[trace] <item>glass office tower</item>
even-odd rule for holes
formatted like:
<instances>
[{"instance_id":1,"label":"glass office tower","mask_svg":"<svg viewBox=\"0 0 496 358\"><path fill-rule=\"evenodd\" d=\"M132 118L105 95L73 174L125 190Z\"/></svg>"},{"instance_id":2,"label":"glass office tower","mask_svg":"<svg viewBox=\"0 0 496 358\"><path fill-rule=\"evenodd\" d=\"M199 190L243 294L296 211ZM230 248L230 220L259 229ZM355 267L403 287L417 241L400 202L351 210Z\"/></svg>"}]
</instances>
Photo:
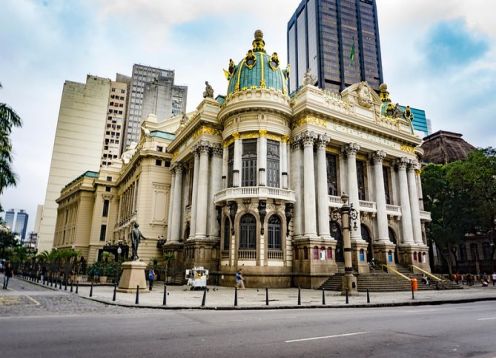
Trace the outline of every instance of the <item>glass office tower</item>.
<instances>
[{"instance_id":1,"label":"glass office tower","mask_svg":"<svg viewBox=\"0 0 496 358\"><path fill-rule=\"evenodd\" d=\"M287 37L288 49L288 62L292 68L290 75L290 93L302 85L305 72L310 71L319 87L336 91L340 91L352 84L361 81L367 81L374 89L378 89L383 80L377 12L375 0L303 0L300 4L288 23Z\"/></svg>"}]
</instances>

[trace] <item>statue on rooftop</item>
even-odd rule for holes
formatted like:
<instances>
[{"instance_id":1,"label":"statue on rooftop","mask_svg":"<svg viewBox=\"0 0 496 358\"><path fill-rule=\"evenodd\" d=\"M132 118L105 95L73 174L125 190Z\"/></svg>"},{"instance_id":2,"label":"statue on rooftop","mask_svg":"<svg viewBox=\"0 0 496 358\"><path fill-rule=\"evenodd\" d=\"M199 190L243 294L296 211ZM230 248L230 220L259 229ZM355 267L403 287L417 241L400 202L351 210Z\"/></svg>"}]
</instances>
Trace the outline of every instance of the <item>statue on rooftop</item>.
<instances>
[{"instance_id":1,"label":"statue on rooftop","mask_svg":"<svg viewBox=\"0 0 496 358\"><path fill-rule=\"evenodd\" d=\"M203 98L213 98L214 94L214 91L212 87L207 80L206 82L205 80L205 91L203 93Z\"/></svg>"}]
</instances>

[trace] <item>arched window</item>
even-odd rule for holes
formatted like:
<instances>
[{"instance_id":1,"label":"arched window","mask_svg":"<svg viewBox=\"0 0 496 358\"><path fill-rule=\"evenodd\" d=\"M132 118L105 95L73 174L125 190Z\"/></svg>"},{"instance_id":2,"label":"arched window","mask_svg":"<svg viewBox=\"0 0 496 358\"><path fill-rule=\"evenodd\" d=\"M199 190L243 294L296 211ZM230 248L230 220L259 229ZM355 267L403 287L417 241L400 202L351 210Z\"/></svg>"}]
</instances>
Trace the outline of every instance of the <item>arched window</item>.
<instances>
[{"instance_id":1,"label":"arched window","mask_svg":"<svg viewBox=\"0 0 496 358\"><path fill-rule=\"evenodd\" d=\"M318 260L320 259L319 252L319 248L316 246L314 246L313 249L313 258L314 260Z\"/></svg>"},{"instance_id":2,"label":"arched window","mask_svg":"<svg viewBox=\"0 0 496 358\"><path fill-rule=\"evenodd\" d=\"M240 235L239 250L256 250L256 220L254 216L250 214L245 214L240 220Z\"/></svg>"},{"instance_id":3,"label":"arched window","mask_svg":"<svg viewBox=\"0 0 496 358\"><path fill-rule=\"evenodd\" d=\"M333 258L332 249L330 246L328 249L327 247L327 259L331 259Z\"/></svg>"},{"instance_id":4,"label":"arched window","mask_svg":"<svg viewBox=\"0 0 496 358\"><path fill-rule=\"evenodd\" d=\"M268 249L271 250L280 250L282 249L281 230L281 221L280 219L277 215L273 215L269 218L268 223Z\"/></svg>"},{"instance_id":5,"label":"arched window","mask_svg":"<svg viewBox=\"0 0 496 358\"><path fill-rule=\"evenodd\" d=\"M309 256L308 252L308 250L309 252L308 247L304 247L304 259L307 260L308 260L308 256Z\"/></svg>"},{"instance_id":6,"label":"arched window","mask_svg":"<svg viewBox=\"0 0 496 358\"><path fill-rule=\"evenodd\" d=\"M230 222L229 218L226 218L224 224L224 231L223 246L223 250L225 250L225 251L229 250L231 234L230 226Z\"/></svg>"}]
</instances>

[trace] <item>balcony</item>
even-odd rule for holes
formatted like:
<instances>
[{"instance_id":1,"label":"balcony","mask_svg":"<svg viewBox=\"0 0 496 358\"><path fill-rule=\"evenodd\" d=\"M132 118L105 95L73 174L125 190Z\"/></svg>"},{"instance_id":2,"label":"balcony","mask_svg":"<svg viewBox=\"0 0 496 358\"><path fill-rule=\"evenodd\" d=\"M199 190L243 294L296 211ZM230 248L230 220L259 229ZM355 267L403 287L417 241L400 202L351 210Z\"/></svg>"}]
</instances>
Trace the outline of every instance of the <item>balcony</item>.
<instances>
[{"instance_id":1,"label":"balcony","mask_svg":"<svg viewBox=\"0 0 496 358\"><path fill-rule=\"evenodd\" d=\"M360 206L359 210L362 212L371 212L375 213L377 211L375 202L369 201L359 200ZM329 206L331 207L338 208L342 206L343 204L341 200L341 197L337 196L329 195Z\"/></svg>"},{"instance_id":2,"label":"balcony","mask_svg":"<svg viewBox=\"0 0 496 358\"><path fill-rule=\"evenodd\" d=\"M256 250L251 250L242 249L238 250L238 259L243 260L241 259L248 260L255 260L256 258Z\"/></svg>"},{"instance_id":3,"label":"balcony","mask_svg":"<svg viewBox=\"0 0 496 358\"><path fill-rule=\"evenodd\" d=\"M395 217L401 217L401 207L396 205L386 204L386 211L387 215Z\"/></svg>"},{"instance_id":4,"label":"balcony","mask_svg":"<svg viewBox=\"0 0 496 358\"><path fill-rule=\"evenodd\" d=\"M261 186L256 187L245 187L227 188L220 191L214 195L214 201L216 204L233 200L249 198L266 199L270 198L271 199L283 200L289 202L295 202L295 194L293 190Z\"/></svg>"},{"instance_id":5,"label":"balcony","mask_svg":"<svg viewBox=\"0 0 496 358\"><path fill-rule=\"evenodd\" d=\"M420 210L420 219L423 221L432 222L431 213L426 211Z\"/></svg>"}]
</instances>

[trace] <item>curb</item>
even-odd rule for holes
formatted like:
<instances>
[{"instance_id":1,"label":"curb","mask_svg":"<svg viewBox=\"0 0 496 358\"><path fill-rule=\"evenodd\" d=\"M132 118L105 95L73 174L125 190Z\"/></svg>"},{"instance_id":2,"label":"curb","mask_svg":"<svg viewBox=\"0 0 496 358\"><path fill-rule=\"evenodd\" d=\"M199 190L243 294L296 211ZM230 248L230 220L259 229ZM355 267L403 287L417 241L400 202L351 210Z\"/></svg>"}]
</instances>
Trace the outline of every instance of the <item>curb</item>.
<instances>
[{"instance_id":1,"label":"curb","mask_svg":"<svg viewBox=\"0 0 496 358\"><path fill-rule=\"evenodd\" d=\"M152 309L157 310L199 310L222 311L266 310L284 310L307 309L335 309L358 308L376 308L391 307L414 306L440 305L447 304L458 304L491 301L496 301L496 297L483 297L424 301L414 301L383 303L333 305L307 305L303 306L293 305L257 306L206 306L161 306L151 305L114 302L99 298L83 296L78 294L77 296L83 299L101 303L109 306L113 306L129 308ZM61 291L58 288L48 287L36 282L30 281L16 276L17 279L54 291ZM76 293L62 290L66 293L76 295Z\"/></svg>"}]
</instances>

